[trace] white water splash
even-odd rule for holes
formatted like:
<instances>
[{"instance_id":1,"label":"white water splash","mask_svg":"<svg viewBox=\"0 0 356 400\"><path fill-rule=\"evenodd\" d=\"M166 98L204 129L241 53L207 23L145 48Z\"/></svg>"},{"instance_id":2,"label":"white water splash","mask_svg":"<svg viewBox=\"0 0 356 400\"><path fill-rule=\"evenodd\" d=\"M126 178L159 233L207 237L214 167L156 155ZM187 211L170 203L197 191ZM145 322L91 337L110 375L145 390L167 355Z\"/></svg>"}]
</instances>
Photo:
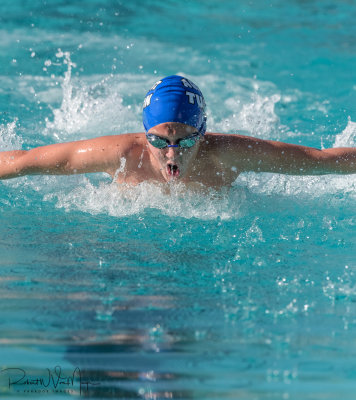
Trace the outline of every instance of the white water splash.
<instances>
[{"instance_id":1,"label":"white water splash","mask_svg":"<svg viewBox=\"0 0 356 400\"><path fill-rule=\"evenodd\" d=\"M280 120L275 111L275 106L281 99L280 94L273 94L270 96L262 96L255 92L252 97L251 102L241 105L240 100L234 97L228 99L225 103L227 108L231 110L232 114L231 116L220 123L216 124L218 130L225 132L230 130L241 131L246 131L250 135L256 137L277 139L280 135L280 132L285 132L288 128L280 124Z\"/></svg>"},{"instance_id":2,"label":"white water splash","mask_svg":"<svg viewBox=\"0 0 356 400\"><path fill-rule=\"evenodd\" d=\"M245 195L243 190L236 190L217 192L212 190L204 194L188 189L183 184L163 185L145 182L135 186L101 183L97 187L87 179L85 185L79 186L68 192L63 190L45 195L44 200L55 200L57 208L63 208L68 211L73 210L79 210L95 214L108 214L114 216L125 216L139 214L148 209L155 209L169 216L177 216L185 218L196 218L208 220L217 218L224 219L236 218L242 215L245 202Z\"/></svg>"},{"instance_id":3,"label":"white water splash","mask_svg":"<svg viewBox=\"0 0 356 400\"><path fill-rule=\"evenodd\" d=\"M335 142L333 147L355 147L356 143L356 123L351 121L351 120L350 116L348 119L348 123L346 127L340 134L336 135Z\"/></svg>"},{"instance_id":4,"label":"white water splash","mask_svg":"<svg viewBox=\"0 0 356 400\"><path fill-rule=\"evenodd\" d=\"M275 104L280 101L280 96L276 94L269 97L263 97L255 93L252 103L244 105L238 117L238 122L241 129L250 131L253 136L259 136L257 137L268 136L273 131L277 130L280 122L278 117L275 112Z\"/></svg>"},{"instance_id":5,"label":"white water splash","mask_svg":"<svg viewBox=\"0 0 356 400\"><path fill-rule=\"evenodd\" d=\"M250 192L268 195L276 195L286 197L292 197L302 199L311 199L323 197L337 196L337 198L352 199L356 199L356 175L334 175L312 176L294 176L274 174L264 173L259 174L255 173L243 173L238 179L237 184L247 188Z\"/></svg>"},{"instance_id":6,"label":"white water splash","mask_svg":"<svg viewBox=\"0 0 356 400\"><path fill-rule=\"evenodd\" d=\"M16 134L16 129L17 119L12 122L5 125L1 124L0 127L0 151L4 151L15 150L21 149L23 142L21 138Z\"/></svg>"},{"instance_id":7,"label":"white water splash","mask_svg":"<svg viewBox=\"0 0 356 400\"><path fill-rule=\"evenodd\" d=\"M119 88L122 87L111 74L91 84L73 79L72 72L76 65L71 61L69 52L64 52L60 51L55 55L59 58L63 57L63 63L68 66L61 85L62 93L62 100L59 108L53 108L53 119L46 118L46 125L45 134L53 136L56 140L61 141L70 139L75 140L112 133L121 133L132 130L139 130L140 123L137 117L139 106L135 107L129 105L125 106ZM121 78L125 81L125 76Z\"/></svg>"}]
</instances>

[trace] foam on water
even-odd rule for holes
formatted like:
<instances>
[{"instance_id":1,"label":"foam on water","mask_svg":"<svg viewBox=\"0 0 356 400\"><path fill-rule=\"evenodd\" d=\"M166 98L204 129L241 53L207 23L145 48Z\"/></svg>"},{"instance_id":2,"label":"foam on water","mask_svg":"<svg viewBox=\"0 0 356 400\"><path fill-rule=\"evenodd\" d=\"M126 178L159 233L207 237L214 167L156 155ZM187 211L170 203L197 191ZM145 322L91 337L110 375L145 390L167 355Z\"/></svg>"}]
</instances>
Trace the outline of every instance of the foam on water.
<instances>
[{"instance_id":1,"label":"foam on water","mask_svg":"<svg viewBox=\"0 0 356 400\"><path fill-rule=\"evenodd\" d=\"M213 219L219 218L223 219L238 218L242 212L245 196L243 191L225 191L219 193L211 189L208 194L197 193L193 190L187 190L184 184L164 185L159 185L147 182L142 183L134 187L126 185L109 184L101 183L97 186L87 180L85 185L81 185L68 192L62 190L46 195L44 200L55 200L57 207L63 208L68 211L77 209L94 214L108 214L114 216L121 216L138 215L149 209L155 209L168 216L178 216L186 218Z\"/></svg>"}]
</instances>

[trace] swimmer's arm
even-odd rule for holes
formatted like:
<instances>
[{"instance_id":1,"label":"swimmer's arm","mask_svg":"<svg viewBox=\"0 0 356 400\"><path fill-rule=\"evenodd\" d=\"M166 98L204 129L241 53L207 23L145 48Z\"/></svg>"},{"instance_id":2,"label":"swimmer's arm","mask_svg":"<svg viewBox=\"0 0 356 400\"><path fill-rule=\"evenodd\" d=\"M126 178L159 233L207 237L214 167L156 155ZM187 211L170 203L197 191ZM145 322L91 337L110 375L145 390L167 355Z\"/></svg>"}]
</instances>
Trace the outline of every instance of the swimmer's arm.
<instances>
[{"instance_id":1,"label":"swimmer's arm","mask_svg":"<svg viewBox=\"0 0 356 400\"><path fill-rule=\"evenodd\" d=\"M223 156L225 162L241 171L268 172L296 175L348 174L356 173L356 148L334 148L322 150L314 148L275 141L265 140L237 135L232 135L227 139L226 148L227 150ZM225 138L230 135L224 135Z\"/></svg>"},{"instance_id":2,"label":"swimmer's arm","mask_svg":"<svg viewBox=\"0 0 356 400\"><path fill-rule=\"evenodd\" d=\"M47 175L65 175L96 172L106 172L113 175L115 171L120 165L120 159L123 155L125 146L124 140L119 137L124 135L117 136L107 136L94 139L65 143L54 144L35 148L28 151L22 150L0 152L0 179L8 179L26 175L35 175L42 174Z\"/></svg>"}]
</instances>

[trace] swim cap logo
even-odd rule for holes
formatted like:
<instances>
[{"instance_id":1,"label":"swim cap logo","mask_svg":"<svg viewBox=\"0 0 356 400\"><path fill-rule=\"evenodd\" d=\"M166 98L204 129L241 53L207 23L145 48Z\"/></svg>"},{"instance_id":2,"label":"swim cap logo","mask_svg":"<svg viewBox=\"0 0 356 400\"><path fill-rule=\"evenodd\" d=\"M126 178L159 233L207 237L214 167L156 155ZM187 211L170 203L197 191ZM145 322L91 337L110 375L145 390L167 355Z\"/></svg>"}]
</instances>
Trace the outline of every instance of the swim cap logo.
<instances>
[{"instance_id":1,"label":"swim cap logo","mask_svg":"<svg viewBox=\"0 0 356 400\"><path fill-rule=\"evenodd\" d=\"M193 88L199 92L201 93L199 88L192 82L185 78L184 77L181 81L186 88Z\"/></svg>"},{"instance_id":2,"label":"swim cap logo","mask_svg":"<svg viewBox=\"0 0 356 400\"><path fill-rule=\"evenodd\" d=\"M151 104L151 100L153 93L151 93L145 97L143 105L143 109L150 105ZM149 91L154 91L157 87L158 85L162 83L162 80L159 80L153 85Z\"/></svg>"},{"instance_id":3,"label":"swim cap logo","mask_svg":"<svg viewBox=\"0 0 356 400\"><path fill-rule=\"evenodd\" d=\"M197 94L192 92L186 91L186 94L189 98L189 103L191 104L195 104L195 100L196 100L199 107L200 108L204 108L205 105L203 96L201 96Z\"/></svg>"},{"instance_id":4,"label":"swim cap logo","mask_svg":"<svg viewBox=\"0 0 356 400\"><path fill-rule=\"evenodd\" d=\"M162 80L157 81L154 85L153 85L149 91L152 91L156 89L158 85L162 83Z\"/></svg>"},{"instance_id":5,"label":"swim cap logo","mask_svg":"<svg viewBox=\"0 0 356 400\"><path fill-rule=\"evenodd\" d=\"M186 95L190 98L188 100L190 104L194 105L196 101L199 108L204 109L205 107L205 102L200 90L194 83L185 78L184 77L181 81L183 85L187 88L192 88L196 90L200 93L200 95L196 93L188 91L186 91Z\"/></svg>"},{"instance_id":6,"label":"swim cap logo","mask_svg":"<svg viewBox=\"0 0 356 400\"><path fill-rule=\"evenodd\" d=\"M151 100L153 93L152 93L148 95L147 95L144 100L143 107L144 108L145 108L150 105L151 101Z\"/></svg>"}]
</instances>

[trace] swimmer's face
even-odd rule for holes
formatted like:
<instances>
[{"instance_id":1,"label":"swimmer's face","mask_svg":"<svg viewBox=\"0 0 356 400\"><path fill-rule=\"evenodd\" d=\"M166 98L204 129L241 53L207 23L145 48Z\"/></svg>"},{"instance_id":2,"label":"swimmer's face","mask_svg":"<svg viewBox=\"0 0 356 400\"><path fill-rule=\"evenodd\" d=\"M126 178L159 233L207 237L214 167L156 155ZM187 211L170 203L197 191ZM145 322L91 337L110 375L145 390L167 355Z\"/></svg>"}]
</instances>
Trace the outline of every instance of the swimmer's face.
<instances>
[{"instance_id":1,"label":"swimmer's face","mask_svg":"<svg viewBox=\"0 0 356 400\"><path fill-rule=\"evenodd\" d=\"M200 138L191 148L173 147L157 148L148 142L148 148L153 158L154 165L158 168L167 182L175 179L183 178L189 175L189 171L198 151ZM148 132L148 134L152 134L169 141L169 144L175 145L182 139L197 133L197 129L194 127L180 123L174 122L166 122L152 127Z\"/></svg>"}]
</instances>

